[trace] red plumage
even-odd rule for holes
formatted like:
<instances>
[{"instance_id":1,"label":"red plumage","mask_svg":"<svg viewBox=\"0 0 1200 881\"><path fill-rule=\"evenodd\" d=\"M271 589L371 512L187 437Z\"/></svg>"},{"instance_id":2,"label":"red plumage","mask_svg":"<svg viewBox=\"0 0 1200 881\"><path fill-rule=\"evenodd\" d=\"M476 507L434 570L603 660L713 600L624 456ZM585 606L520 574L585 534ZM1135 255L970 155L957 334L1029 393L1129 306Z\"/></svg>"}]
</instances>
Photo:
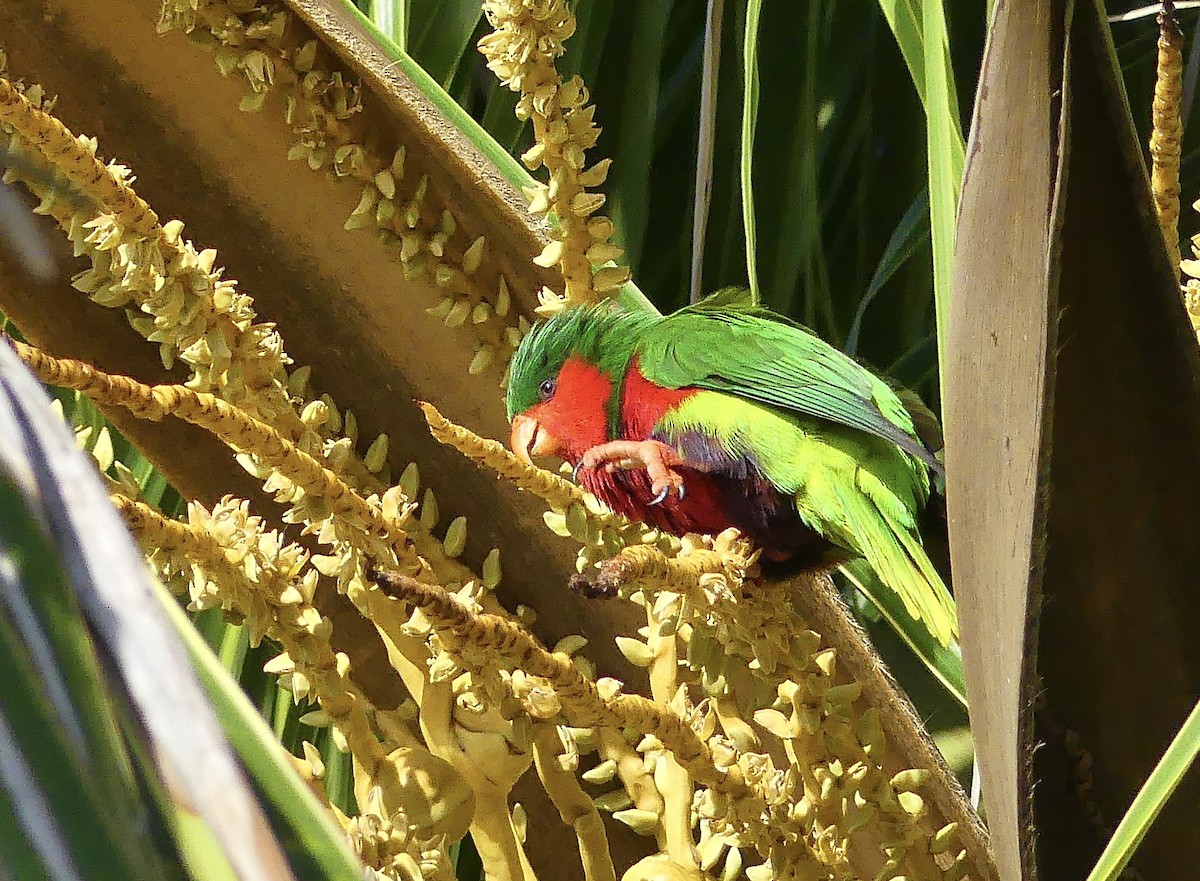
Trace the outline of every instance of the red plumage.
<instances>
[{"instance_id":1,"label":"red plumage","mask_svg":"<svg viewBox=\"0 0 1200 881\"><path fill-rule=\"evenodd\" d=\"M614 439L644 440L651 437L657 425L666 413L700 390L693 388L669 389L651 382L641 373L636 357L632 362L625 378L621 403L619 437Z\"/></svg>"},{"instance_id":2,"label":"red plumage","mask_svg":"<svg viewBox=\"0 0 1200 881\"><path fill-rule=\"evenodd\" d=\"M573 464L589 449L607 441L607 403L613 393L613 384L605 374L581 358L573 356L564 363L557 380L557 390L553 398L533 406L526 413L535 420L561 444L560 454Z\"/></svg>"},{"instance_id":3,"label":"red plumage","mask_svg":"<svg viewBox=\"0 0 1200 881\"><path fill-rule=\"evenodd\" d=\"M660 505L648 505L654 494L648 474L644 469L618 469L610 472L603 468L585 470L580 475L581 485L617 513L675 535L688 533L715 534L734 525L723 507L725 500L715 479L710 475L685 466L677 466L678 470L685 480L686 495L682 502L672 493Z\"/></svg>"},{"instance_id":4,"label":"red plumage","mask_svg":"<svg viewBox=\"0 0 1200 881\"><path fill-rule=\"evenodd\" d=\"M610 437L608 404L614 390L612 381L594 365L576 356L567 359L558 377L554 398L536 405L527 412L561 443L562 455L573 464L589 449L611 440L649 440L662 416L698 390L694 389L666 389L647 380L634 362L625 377L616 437ZM677 535L689 532L717 533L733 525L723 506L723 496L712 475L686 466L679 466L688 490L682 502L672 494L659 505L648 505L655 494L645 469L587 469L580 474L581 485L616 512Z\"/></svg>"}]
</instances>

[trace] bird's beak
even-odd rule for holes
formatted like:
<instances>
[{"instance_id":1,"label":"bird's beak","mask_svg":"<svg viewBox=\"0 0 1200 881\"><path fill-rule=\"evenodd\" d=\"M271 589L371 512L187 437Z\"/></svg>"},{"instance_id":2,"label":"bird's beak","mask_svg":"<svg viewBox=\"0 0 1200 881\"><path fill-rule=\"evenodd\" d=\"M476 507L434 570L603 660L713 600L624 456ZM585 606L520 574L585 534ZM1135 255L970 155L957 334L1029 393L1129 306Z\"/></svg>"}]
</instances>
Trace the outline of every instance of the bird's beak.
<instances>
[{"instance_id":1,"label":"bird's beak","mask_svg":"<svg viewBox=\"0 0 1200 881\"><path fill-rule=\"evenodd\" d=\"M521 413L513 418L511 426L510 448L519 459L528 464L533 464L533 457L555 454L559 446L558 442L534 417Z\"/></svg>"}]
</instances>

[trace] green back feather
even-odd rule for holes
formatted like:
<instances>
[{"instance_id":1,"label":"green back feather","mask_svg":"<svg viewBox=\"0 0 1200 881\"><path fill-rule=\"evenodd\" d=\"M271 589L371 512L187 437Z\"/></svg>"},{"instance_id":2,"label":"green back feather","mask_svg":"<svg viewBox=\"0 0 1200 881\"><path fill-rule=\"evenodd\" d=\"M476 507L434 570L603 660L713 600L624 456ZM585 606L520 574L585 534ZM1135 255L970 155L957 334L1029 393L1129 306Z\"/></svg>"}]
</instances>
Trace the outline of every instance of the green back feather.
<instances>
[{"instance_id":1,"label":"green back feather","mask_svg":"<svg viewBox=\"0 0 1200 881\"><path fill-rule=\"evenodd\" d=\"M845 354L802 327L763 308L725 301L718 305L703 302L660 319L646 329L637 352L641 371L653 382L671 388L691 386L733 394L789 411L814 416L885 438L938 470L941 465L917 438L911 416L891 387Z\"/></svg>"}]
</instances>

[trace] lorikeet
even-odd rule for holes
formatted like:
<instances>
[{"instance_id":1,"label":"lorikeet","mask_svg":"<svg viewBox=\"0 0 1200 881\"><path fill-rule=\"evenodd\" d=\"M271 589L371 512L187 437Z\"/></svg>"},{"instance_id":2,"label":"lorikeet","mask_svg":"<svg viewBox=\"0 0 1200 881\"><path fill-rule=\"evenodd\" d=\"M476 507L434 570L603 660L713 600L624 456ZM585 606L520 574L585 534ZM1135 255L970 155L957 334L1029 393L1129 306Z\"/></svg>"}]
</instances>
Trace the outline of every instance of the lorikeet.
<instances>
[{"instance_id":1,"label":"lorikeet","mask_svg":"<svg viewBox=\"0 0 1200 881\"><path fill-rule=\"evenodd\" d=\"M941 467L917 435L912 414L888 384L802 326L725 291L666 317L601 305L566 309L530 331L512 360L507 399L513 453L530 462L533 456L556 455L574 464L578 481L615 511L675 534L715 533L734 526L762 546L765 558L817 569L861 555L937 638L947 645L958 633L953 601L922 547L915 520L930 496L930 471Z\"/></svg>"}]
</instances>

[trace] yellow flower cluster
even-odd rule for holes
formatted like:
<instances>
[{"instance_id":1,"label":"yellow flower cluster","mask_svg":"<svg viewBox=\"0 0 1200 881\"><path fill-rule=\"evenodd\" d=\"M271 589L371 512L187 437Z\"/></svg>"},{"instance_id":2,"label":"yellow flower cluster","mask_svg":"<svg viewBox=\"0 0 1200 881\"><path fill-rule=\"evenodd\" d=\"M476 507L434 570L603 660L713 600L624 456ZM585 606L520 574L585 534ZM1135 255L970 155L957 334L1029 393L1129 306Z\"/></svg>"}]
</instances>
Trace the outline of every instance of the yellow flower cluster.
<instances>
[{"instance_id":1,"label":"yellow flower cluster","mask_svg":"<svg viewBox=\"0 0 1200 881\"><path fill-rule=\"evenodd\" d=\"M605 202L604 194L587 191L604 183L612 160L604 159L585 169L586 151L595 145L600 131L593 121L595 107L588 104L588 91L578 75L563 83L554 63L563 51L563 42L575 31L575 19L566 0L483 0L483 10L494 31L481 39L478 46L502 84L520 95L516 109L518 118L532 120L536 144L521 157L530 171L545 167L549 180L526 191L533 215L553 215L552 241L533 262L545 267L559 266L565 283L565 301L584 302L610 295L630 278L629 268L612 264L624 251L609 241L615 231L611 220L596 213ZM563 301L552 296L543 297L545 311L562 307Z\"/></svg>"},{"instance_id":2,"label":"yellow flower cluster","mask_svg":"<svg viewBox=\"0 0 1200 881\"><path fill-rule=\"evenodd\" d=\"M336 62L282 3L238 4L209 0L171 0L163 4L159 32L181 29L212 50L222 74L243 78L249 88L240 106L251 113L263 109L269 94L276 90L283 99L285 120L298 138L287 158L306 162L311 169L362 185L360 200L346 221L345 228L375 230L388 253L402 261L405 278L429 280L441 295L430 313L450 328L468 327L477 339L468 370L474 376L494 365L503 368L530 325L513 307L509 285L499 267L488 258L486 236L471 231L471 222L452 211L452 203L441 196L421 167L420 156L402 143L388 143L378 131L368 131L362 117L362 85Z\"/></svg>"},{"instance_id":3,"label":"yellow flower cluster","mask_svg":"<svg viewBox=\"0 0 1200 881\"><path fill-rule=\"evenodd\" d=\"M146 334L194 369L188 385L151 387L21 346L21 353L48 383L82 389L100 404L123 406L143 418L183 417L213 432L239 453L239 459L287 508L283 521L300 525L330 552L313 558L265 530L243 501L227 500L211 513L193 505L187 526L152 517L149 509L128 500L120 503L136 528L155 532L152 559L169 579L186 575L194 609L220 605L259 635L269 632L289 649L267 666L300 699L315 698L323 707L305 718L331 723L336 743L356 753L356 798L366 820L345 822L361 855L390 877L439 876L446 845L464 834L467 821L489 867L508 867L500 876L518 877L524 861L506 802L506 795L534 760L524 705L505 690L503 711L488 700L489 676L473 677L448 660L433 629L399 600L382 594L366 576L368 565L380 564L457 588L461 601L499 610L489 591L501 580L498 554L490 554L479 578L455 560L466 542L466 520L456 518L441 544L428 533L438 520L436 501L428 490L417 519L412 501L420 489L419 470L410 464L397 486L381 493L359 494L382 483L361 466L353 476L346 467L355 461L350 437L334 438L337 428L354 429L328 398L295 402L309 379L304 368L286 377L281 344L261 348L180 345L176 322L204 318L205 340L233 340L256 325L251 303L221 278L212 252L199 253L179 237L180 224L158 225L157 217L134 195L126 169L97 162L94 142L79 141L13 86L5 95L3 121L13 143L24 146L69 186L43 188L44 210L56 215L94 266L78 280L107 305L134 306L151 317ZM367 704L349 680L350 659L329 649L332 623L312 606L313 593L326 576L378 627L397 671L420 709L383 712ZM365 459L378 471L386 454L386 437L373 444ZM169 288L185 290L184 302L159 303L154 296ZM425 747L409 726L417 721ZM244 382L252 369L261 382Z\"/></svg>"},{"instance_id":4,"label":"yellow flower cluster","mask_svg":"<svg viewBox=\"0 0 1200 881\"><path fill-rule=\"evenodd\" d=\"M141 314L132 319L135 327L159 346L163 364L169 369L178 357L194 370L189 386L216 393L273 418L283 407L278 400L285 361L277 335L270 324L257 324L250 300L212 270L215 251L198 252L180 237L183 225L176 221L161 227L154 212L131 190L129 170L115 163L103 164L95 157L95 140L75 137L56 119L44 111L15 84L0 77L0 128L8 137L7 151L26 155L40 165L46 165L102 209L99 213L54 187L30 181L43 200L38 211L53 215L68 233L78 253L90 256L93 266L75 277L73 284L103 306L118 308L133 306Z\"/></svg>"},{"instance_id":5,"label":"yellow flower cluster","mask_svg":"<svg viewBox=\"0 0 1200 881\"><path fill-rule=\"evenodd\" d=\"M416 768L442 765L409 732L395 711L382 711L373 706L351 677L351 658L331 647L332 625L312 604L320 573L309 564L309 554L264 525L263 521L249 512L249 503L226 497L209 511L194 501L189 505L187 523L169 520L149 506L118 494L112 498L167 584L188 592L193 610L222 606L232 620L245 623L253 646L268 636L286 650L265 667L294 693L296 701L315 700L321 708L302 717L307 725L329 727L339 749L352 752L363 774L374 783L365 813L378 815L375 821L340 819L359 848L372 847L373 866L392 864L398 870L466 833L473 802L472 790L449 768L439 767L441 786L437 791L417 789L402 782ZM374 835L380 828L396 826L395 816L383 813L389 806L407 819L391 837ZM413 837L417 832L427 837L422 842Z\"/></svg>"},{"instance_id":6,"label":"yellow flower cluster","mask_svg":"<svg viewBox=\"0 0 1200 881\"><path fill-rule=\"evenodd\" d=\"M305 717L310 724L331 724L335 744L355 754L356 794L360 807L377 792L383 820L369 825L345 823L361 853L391 877L408 877L416 855L425 860L472 828L480 848L493 861L520 867L521 855L512 835L501 832L511 823L504 797L532 762L528 717L503 690L503 713L488 697L488 684L495 665L483 664L488 673L473 678L447 659L439 637L420 612L378 589L368 571L377 563L432 579L431 567L414 551L401 526L410 512L396 508L399 491L364 498L274 429L213 396L178 386L149 386L13 342L18 353L44 382L85 392L100 405L121 406L144 418L180 417L206 428L244 456L266 477L266 487L290 507L282 519L300 524L332 553L314 557L267 529L242 500L226 499L210 512L193 502L187 524L168 521L143 504L118 496L117 503L146 546L149 558L169 582L184 580L195 610L219 605L248 625L256 641L267 635L279 642L286 652L266 665L298 699L317 699L322 711ZM417 700L421 740L409 727L413 715L404 706L387 712L372 706L350 679L351 659L331 649L332 623L311 604L322 575L336 580L337 586L377 628L389 649L389 659L409 693ZM459 590L458 601L479 609L481 601L498 608L486 588L472 579ZM391 832L393 826L403 817L409 825Z\"/></svg>"},{"instance_id":7,"label":"yellow flower cluster","mask_svg":"<svg viewBox=\"0 0 1200 881\"><path fill-rule=\"evenodd\" d=\"M42 110L18 85L0 77L0 132L8 136L8 150L47 170L45 175L25 181L43 200L39 210L55 217L74 242L78 254L89 256L93 267L77 275L73 284L103 306L125 308L135 328L158 346L167 366L177 357L192 369L187 387L212 393L276 427L287 438L353 486L381 494L388 488L388 436L379 435L361 458L355 451L358 422L350 411L341 412L327 394L311 400L310 368L300 366L289 377L283 367L290 362L272 325L258 322L251 298L222 276L214 249L199 251L181 236L183 224L175 220L159 227L155 213L128 187L128 170L115 163L103 164L95 157L95 140L74 137L59 121ZM431 534L440 519L432 491L426 489L420 516L407 525L416 546L442 580L461 586L475 576L454 559L465 544L465 520L453 520L447 534L449 549ZM400 488L413 490L404 500L414 499L419 481L412 465ZM67 186L46 184L61 179ZM40 102L40 89L32 94Z\"/></svg>"},{"instance_id":8,"label":"yellow flower cluster","mask_svg":"<svg viewBox=\"0 0 1200 881\"><path fill-rule=\"evenodd\" d=\"M1173 267L1180 264L1178 224L1180 208L1180 161L1183 133L1181 106L1183 90L1183 35L1167 3L1157 17L1161 33L1158 42L1157 72L1152 109L1152 132L1149 145L1152 162L1151 177L1153 194L1160 225L1164 234Z\"/></svg>"},{"instance_id":9,"label":"yellow flower cluster","mask_svg":"<svg viewBox=\"0 0 1200 881\"><path fill-rule=\"evenodd\" d=\"M383 801L381 787L375 786L369 791L357 817L347 817L334 806L330 807L347 832L355 851L366 867L363 877L372 881L454 881L456 874L438 835L422 841L414 836L421 827L413 823L403 809L388 813Z\"/></svg>"},{"instance_id":10,"label":"yellow flower cluster","mask_svg":"<svg viewBox=\"0 0 1200 881\"><path fill-rule=\"evenodd\" d=\"M955 879L965 876L968 853L957 844L957 823L934 828L922 822L928 808L918 790L929 776L924 770L885 771L887 745L878 710L864 700L862 685L838 670L838 651L795 610L786 586L756 577L756 552L733 530L707 541L692 536L668 549L634 542L586 573L595 585L643 606L648 618L640 639L618 636L617 645L632 664L649 669L653 698L684 721L703 747L704 762L695 761L696 747L666 740L667 722L633 728L650 733L637 748L660 796L655 809L625 816L647 832L662 830L666 859L685 868L711 870L722 858L740 868L747 846L768 860L746 874L768 878L795 871L799 877L840 877L852 861L867 859L883 867L884 877ZM578 692L578 684L560 663L566 679L556 678L548 660L538 668L517 635L496 623L466 616L447 599L414 585L409 595L453 633L452 650L470 670L502 654L511 666L541 677L541 705L561 714L574 726L606 721ZM501 447L449 423L428 405L425 412L438 438L548 500L578 512L579 524L564 534L586 536L615 515L587 507L577 488L521 463ZM721 775L734 774L747 785L732 792L712 779L707 762ZM780 767L759 731L782 744L788 763ZM599 696L613 698L620 690L600 684ZM705 697L695 705L690 696L697 692Z\"/></svg>"}]
</instances>

